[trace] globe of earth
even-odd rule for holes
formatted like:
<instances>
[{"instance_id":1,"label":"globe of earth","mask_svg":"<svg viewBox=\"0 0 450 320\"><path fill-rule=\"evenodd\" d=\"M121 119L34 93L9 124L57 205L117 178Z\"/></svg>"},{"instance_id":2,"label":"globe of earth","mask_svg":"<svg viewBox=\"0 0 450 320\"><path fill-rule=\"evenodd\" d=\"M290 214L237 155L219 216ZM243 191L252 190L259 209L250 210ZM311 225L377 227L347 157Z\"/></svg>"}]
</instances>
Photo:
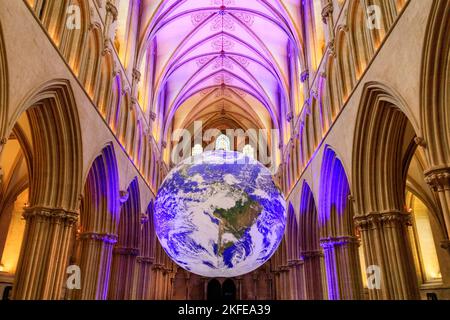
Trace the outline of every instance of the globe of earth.
<instances>
[{"instance_id":1,"label":"globe of earth","mask_svg":"<svg viewBox=\"0 0 450 320\"><path fill-rule=\"evenodd\" d=\"M249 273L265 263L274 253L282 240L286 223L286 206L284 198L272 178L271 172L260 163L238 152L224 151L209 151L184 161L171 171L162 184L156 199L154 217L156 233L162 246L171 259L184 269L198 275L206 277L234 277Z\"/></svg>"}]
</instances>

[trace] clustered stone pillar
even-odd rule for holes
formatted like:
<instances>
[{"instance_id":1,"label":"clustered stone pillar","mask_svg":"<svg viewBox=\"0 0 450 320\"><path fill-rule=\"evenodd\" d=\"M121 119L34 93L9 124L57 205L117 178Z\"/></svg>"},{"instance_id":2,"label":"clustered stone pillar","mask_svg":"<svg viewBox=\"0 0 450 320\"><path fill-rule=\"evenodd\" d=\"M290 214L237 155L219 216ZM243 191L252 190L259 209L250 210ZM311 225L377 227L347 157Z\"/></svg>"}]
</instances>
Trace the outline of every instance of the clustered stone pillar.
<instances>
[{"instance_id":1,"label":"clustered stone pillar","mask_svg":"<svg viewBox=\"0 0 450 320\"><path fill-rule=\"evenodd\" d=\"M139 254L139 250L135 248L115 247L113 250L113 264L111 270L111 278L109 292L109 299L114 300L131 300L133 296L133 283L136 260Z\"/></svg>"},{"instance_id":2,"label":"clustered stone pillar","mask_svg":"<svg viewBox=\"0 0 450 320\"><path fill-rule=\"evenodd\" d=\"M91 232L86 232L79 235L79 240L81 244L81 249L80 266L82 278L82 284L81 291L77 292L76 297L77 299L86 300L105 300L107 299L112 259L112 255L114 246L117 242L117 235L95 233Z\"/></svg>"},{"instance_id":3,"label":"clustered stone pillar","mask_svg":"<svg viewBox=\"0 0 450 320\"><path fill-rule=\"evenodd\" d=\"M151 277L152 271L152 267L154 259L150 257L138 256L136 262L137 262L136 281L136 300L151 300L151 289L154 284Z\"/></svg>"},{"instance_id":4,"label":"clustered stone pillar","mask_svg":"<svg viewBox=\"0 0 450 320\"><path fill-rule=\"evenodd\" d=\"M441 166L429 170L425 172L426 181L434 192L437 194L446 226L447 236L450 237L450 167L445 166ZM448 238L443 240L441 245L450 255L450 241Z\"/></svg>"},{"instance_id":5,"label":"clustered stone pillar","mask_svg":"<svg viewBox=\"0 0 450 320\"><path fill-rule=\"evenodd\" d=\"M289 269L291 289L291 298L294 300L304 300L306 296L305 292L305 288L304 265L304 261L300 260L294 260L289 262Z\"/></svg>"},{"instance_id":6,"label":"clustered stone pillar","mask_svg":"<svg viewBox=\"0 0 450 320\"><path fill-rule=\"evenodd\" d=\"M26 224L21 252L15 279L13 298L23 300L53 300L61 298L68 259L68 254L70 245L70 241L73 234L73 227L78 218L78 213L66 211L61 209L56 209L40 207L31 207L25 209L24 216Z\"/></svg>"},{"instance_id":7,"label":"clustered stone pillar","mask_svg":"<svg viewBox=\"0 0 450 320\"><path fill-rule=\"evenodd\" d=\"M321 265L321 260L323 253L319 250L315 251L305 251L300 254L303 261L303 265L305 282L305 299L310 300L322 300L323 298L322 276Z\"/></svg>"},{"instance_id":8,"label":"clustered stone pillar","mask_svg":"<svg viewBox=\"0 0 450 320\"><path fill-rule=\"evenodd\" d=\"M376 288L376 283L369 284L369 299L375 299L396 300L419 299L419 293L410 244L407 227L410 225L411 215L406 213L398 212L389 212L387 213L371 213L364 216L359 216L355 218L355 225L360 229L366 264L367 267L375 267L380 270L380 287Z\"/></svg>"},{"instance_id":9,"label":"clustered stone pillar","mask_svg":"<svg viewBox=\"0 0 450 320\"><path fill-rule=\"evenodd\" d=\"M170 287L171 283L170 282L170 271L162 264L154 264L152 267L152 274L151 279L154 279L153 283L151 287L151 291L150 295L152 300L163 300L168 299L171 292Z\"/></svg>"},{"instance_id":10,"label":"clustered stone pillar","mask_svg":"<svg viewBox=\"0 0 450 320\"><path fill-rule=\"evenodd\" d=\"M347 236L341 237L333 237L322 239L320 240L324 253L328 286L328 294L330 300L357 300L362 299L362 285L358 249L359 243L357 237Z\"/></svg>"}]
</instances>

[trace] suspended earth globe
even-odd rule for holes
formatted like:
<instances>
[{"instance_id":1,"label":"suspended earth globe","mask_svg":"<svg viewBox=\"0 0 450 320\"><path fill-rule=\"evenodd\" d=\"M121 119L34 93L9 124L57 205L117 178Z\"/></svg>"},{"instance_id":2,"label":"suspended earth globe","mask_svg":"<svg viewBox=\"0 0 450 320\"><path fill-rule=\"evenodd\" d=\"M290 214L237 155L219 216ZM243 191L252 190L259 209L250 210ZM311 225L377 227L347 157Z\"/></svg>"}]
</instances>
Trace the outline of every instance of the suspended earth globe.
<instances>
[{"instance_id":1,"label":"suspended earth globe","mask_svg":"<svg viewBox=\"0 0 450 320\"><path fill-rule=\"evenodd\" d=\"M180 266L186 270L205 277L234 277L249 273L265 263L275 252L283 238L286 222L286 207L284 198L272 178L271 172L260 163L240 153L227 151L211 151L190 158L184 161L171 171L164 181L157 195L154 218L157 236L166 253Z\"/></svg>"}]
</instances>

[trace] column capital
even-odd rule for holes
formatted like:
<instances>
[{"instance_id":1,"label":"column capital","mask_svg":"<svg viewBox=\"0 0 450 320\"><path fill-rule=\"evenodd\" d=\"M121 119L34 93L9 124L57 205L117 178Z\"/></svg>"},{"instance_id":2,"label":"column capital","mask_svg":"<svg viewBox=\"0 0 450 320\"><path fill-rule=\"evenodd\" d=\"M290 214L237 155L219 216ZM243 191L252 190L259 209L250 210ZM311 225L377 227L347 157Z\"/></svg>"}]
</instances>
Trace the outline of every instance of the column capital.
<instances>
[{"instance_id":1,"label":"column capital","mask_svg":"<svg viewBox=\"0 0 450 320\"><path fill-rule=\"evenodd\" d=\"M399 211L393 211L391 212L374 212L354 217L354 222L355 226L361 230L375 229L389 224L397 224L409 226L411 225L412 221L411 222L412 217L410 213L403 212Z\"/></svg>"},{"instance_id":2,"label":"column capital","mask_svg":"<svg viewBox=\"0 0 450 320\"><path fill-rule=\"evenodd\" d=\"M298 266L304 264L304 261L300 259L296 259L288 261L288 265L290 268Z\"/></svg>"},{"instance_id":3,"label":"column capital","mask_svg":"<svg viewBox=\"0 0 450 320\"><path fill-rule=\"evenodd\" d=\"M311 251L303 251L300 253L300 257L304 260L307 260L318 257L322 257L323 256L323 252L320 250L313 250Z\"/></svg>"},{"instance_id":4,"label":"column capital","mask_svg":"<svg viewBox=\"0 0 450 320\"><path fill-rule=\"evenodd\" d=\"M153 264L154 260L154 258L152 257L139 256L137 257L137 261L138 263L147 264L151 264L149 265Z\"/></svg>"},{"instance_id":5,"label":"column capital","mask_svg":"<svg viewBox=\"0 0 450 320\"><path fill-rule=\"evenodd\" d=\"M135 248L125 247L116 247L113 249L113 253L121 255L136 256L140 255L139 254L139 249Z\"/></svg>"},{"instance_id":6,"label":"column capital","mask_svg":"<svg viewBox=\"0 0 450 320\"><path fill-rule=\"evenodd\" d=\"M100 241L109 244L116 244L118 239L117 235L110 234L104 233L88 232L84 232L79 234L79 239L82 240L89 240Z\"/></svg>"},{"instance_id":7,"label":"column capital","mask_svg":"<svg viewBox=\"0 0 450 320\"><path fill-rule=\"evenodd\" d=\"M343 246L351 244L359 244L359 240L357 237L351 236L343 236L339 237L334 237L324 238L320 239L320 245L325 249L333 248L339 246Z\"/></svg>"},{"instance_id":8,"label":"column capital","mask_svg":"<svg viewBox=\"0 0 450 320\"><path fill-rule=\"evenodd\" d=\"M41 206L34 206L30 207L25 207L23 215L24 219L27 220L32 217L38 217L57 220L61 220L68 223L72 225L73 224L78 221L79 213L74 211L70 211L65 209L59 208L52 208Z\"/></svg>"},{"instance_id":9,"label":"column capital","mask_svg":"<svg viewBox=\"0 0 450 320\"><path fill-rule=\"evenodd\" d=\"M425 174L425 179L426 183L430 186L433 191L437 192L441 192L446 190L450 190L450 166L441 166L443 167L438 167L427 170L424 174Z\"/></svg>"}]
</instances>

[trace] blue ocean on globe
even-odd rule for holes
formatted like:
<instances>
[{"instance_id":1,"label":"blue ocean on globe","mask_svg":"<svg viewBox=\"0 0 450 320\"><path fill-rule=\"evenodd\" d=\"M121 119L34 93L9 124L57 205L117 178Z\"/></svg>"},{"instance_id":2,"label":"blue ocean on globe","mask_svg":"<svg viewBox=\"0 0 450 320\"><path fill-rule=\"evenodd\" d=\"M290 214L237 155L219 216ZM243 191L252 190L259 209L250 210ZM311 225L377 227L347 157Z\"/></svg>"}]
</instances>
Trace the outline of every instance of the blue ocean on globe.
<instances>
[{"instance_id":1,"label":"blue ocean on globe","mask_svg":"<svg viewBox=\"0 0 450 320\"><path fill-rule=\"evenodd\" d=\"M240 153L231 151L210 151L185 160L170 172L161 186L156 199L154 219L157 236L166 253L181 267L190 272L207 277L235 277L251 272L265 263L274 253L282 240L286 224L286 205L283 195L274 182L270 171L259 162Z\"/></svg>"}]
</instances>

